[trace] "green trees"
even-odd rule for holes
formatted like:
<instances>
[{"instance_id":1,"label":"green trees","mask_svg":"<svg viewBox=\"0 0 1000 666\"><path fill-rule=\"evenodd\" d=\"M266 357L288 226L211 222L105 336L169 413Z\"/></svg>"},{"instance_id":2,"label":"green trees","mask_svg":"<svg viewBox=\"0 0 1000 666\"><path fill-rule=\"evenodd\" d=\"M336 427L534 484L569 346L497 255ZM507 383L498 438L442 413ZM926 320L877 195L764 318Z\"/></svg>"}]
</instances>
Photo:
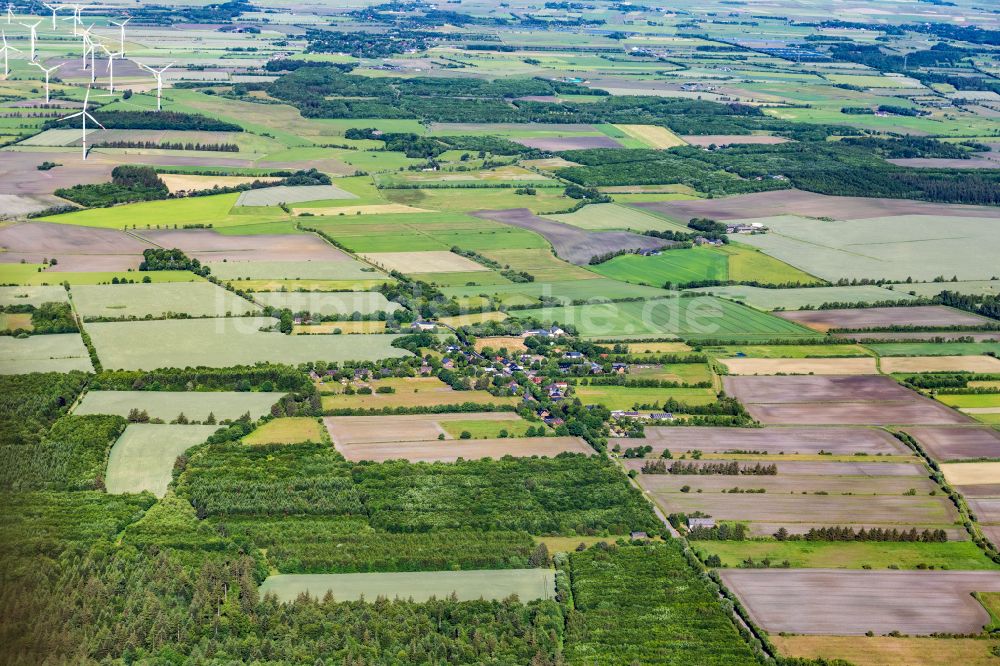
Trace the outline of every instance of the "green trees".
<instances>
[{"instance_id":1,"label":"green trees","mask_svg":"<svg viewBox=\"0 0 1000 666\"><path fill-rule=\"evenodd\" d=\"M0 445L23 445L38 442L56 419L65 413L84 387L88 376L84 372L74 371L67 373L35 373L24 375L0 375Z\"/></svg>"},{"instance_id":2,"label":"green trees","mask_svg":"<svg viewBox=\"0 0 1000 666\"><path fill-rule=\"evenodd\" d=\"M165 183L161 180L152 167L132 165L119 165L113 169L111 183L80 185L55 190L57 195L87 207L106 207L124 203L155 200L167 198L169 191Z\"/></svg>"}]
</instances>

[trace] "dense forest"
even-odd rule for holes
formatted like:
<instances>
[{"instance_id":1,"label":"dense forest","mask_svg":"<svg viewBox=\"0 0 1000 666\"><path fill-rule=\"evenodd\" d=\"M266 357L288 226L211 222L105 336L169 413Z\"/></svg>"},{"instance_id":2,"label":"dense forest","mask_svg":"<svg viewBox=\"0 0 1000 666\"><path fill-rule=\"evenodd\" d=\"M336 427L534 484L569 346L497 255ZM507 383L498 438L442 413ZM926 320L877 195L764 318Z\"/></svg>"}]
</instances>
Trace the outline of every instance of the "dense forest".
<instances>
[{"instance_id":1,"label":"dense forest","mask_svg":"<svg viewBox=\"0 0 1000 666\"><path fill-rule=\"evenodd\" d=\"M164 199L169 195L169 190L152 167L133 165L118 165L112 171L112 182L106 183L79 185L55 190L55 195L87 207L106 207L126 203Z\"/></svg>"}]
</instances>

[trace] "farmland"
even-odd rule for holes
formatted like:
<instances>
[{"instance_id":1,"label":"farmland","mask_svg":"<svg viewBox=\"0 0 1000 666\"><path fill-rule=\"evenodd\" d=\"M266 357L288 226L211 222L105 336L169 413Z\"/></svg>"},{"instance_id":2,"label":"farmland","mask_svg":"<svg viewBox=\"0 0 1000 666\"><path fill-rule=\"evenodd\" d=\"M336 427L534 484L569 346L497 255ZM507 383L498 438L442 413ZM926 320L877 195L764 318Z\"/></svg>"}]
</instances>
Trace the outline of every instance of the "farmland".
<instances>
[{"instance_id":1,"label":"farmland","mask_svg":"<svg viewBox=\"0 0 1000 666\"><path fill-rule=\"evenodd\" d=\"M323 441L324 437L323 430L317 420L305 417L286 417L272 420L257 428L249 435L243 439L244 443L252 445L291 444L302 442L310 442Z\"/></svg>"},{"instance_id":2,"label":"farmland","mask_svg":"<svg viewBox=\"0 0 1000 666\"><path fill-rule=\"evenodd\" d=\"M203 421L213 415L217 420L236 419L248 411L255 420L264 414L285 394L273 392L181 392L159 391L89 391L75 408L73 413L77 415L94 414L111 414L127 417L132 410L148 413L149 418L170 421L182 413L190 420Z\"/></svg>"},{"instance_id":3,"label":"farmland","mask_svg":"<svg viewBox=\"0 0 1000 666\"><path fill-rule=\"evenodd\" d=\"M961 663L970 666L988 666L995 658L991 652L997 645L996 641L976 639L949 639L922 637L874 637L866 638L835 636L773 636L772 640L784 655L807 658L841 658L859 666L879 666L894 660L915 666L931 666L940 664Z\"/></svg>"},{"instance_id":4,"label":"farmland","mask_svg":"<svg viewBox=\"0 0 1000 666\"><path fill-rule=\"evenodd\" d=\"M203 442L216 430L217 426L195 425L164 425L130 424L112 448L108 461L106 484L108 492L113 494L134 493L149 491L161 498L164 494L170 481L175 459L189 448Z\"/></svg>"},{"instance_id":5,"label":"farmland","mask_svg":"<svg viewBox=\"0 0 1000 666\"><path fill-rule=\"evenodd\" d=\"M183 314L195 317L210 316L215 317L254 314L260 310L258 306L208 282L179 282L175 283L111 285L81 285L73 287L72 294L74 305L84 319L123 319L151 317L162 317L169 314Z\"/></svg>"}]
</instances>

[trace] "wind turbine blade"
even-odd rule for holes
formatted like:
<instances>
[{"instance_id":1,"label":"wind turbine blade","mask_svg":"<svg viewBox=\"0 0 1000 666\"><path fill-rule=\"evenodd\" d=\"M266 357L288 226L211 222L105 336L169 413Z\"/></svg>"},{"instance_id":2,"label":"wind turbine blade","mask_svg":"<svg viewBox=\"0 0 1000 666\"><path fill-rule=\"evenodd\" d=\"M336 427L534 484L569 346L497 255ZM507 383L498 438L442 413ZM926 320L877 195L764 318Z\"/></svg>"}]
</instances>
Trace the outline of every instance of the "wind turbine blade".
<instances>
[{"instance_id":1,"label":"wind turbine blade","mask_svg":"<svg viewBox=\"0 0 1000 666\"><path fill-rule=\"evenodd\" d=\"M84 115L84 112L79 112L59 119L59 121L64 121L72 119Z\"/></svg>"},{"instance_id":2,"label":"wind turbine blade","mask_svg":"<svg viewBox=\"0 0 1000 666\"><path fill-rule=\"evenodd\" d=\"M106 129L101 123L94 118L91 114L84 112L87 118L88 118L93 122L103 129Z\"/></svg>"}]
</instances>

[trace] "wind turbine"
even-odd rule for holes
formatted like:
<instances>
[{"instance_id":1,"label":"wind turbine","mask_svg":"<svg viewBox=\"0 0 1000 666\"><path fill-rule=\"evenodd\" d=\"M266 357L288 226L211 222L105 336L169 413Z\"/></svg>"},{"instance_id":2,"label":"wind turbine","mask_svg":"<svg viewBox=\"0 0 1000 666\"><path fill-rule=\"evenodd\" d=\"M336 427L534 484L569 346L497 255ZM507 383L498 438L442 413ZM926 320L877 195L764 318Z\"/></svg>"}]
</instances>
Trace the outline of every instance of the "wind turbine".
<instances>
[{"instance_id":1,"label":"wind turbine","mask_svg":"<svg viewBox=\"0 0 1000 666\"><path fill-rule=\"evenodd\" d=\"M87 157L86 133L87 129L86 122L88 118L101 128L106 129L99 121L97 121L87 110L91 88L88 86L84 102L82 111L59 119L59 121L63 121L70 120L79 116L82 121L82 159L86 161Z\"/></svg>"},{"instance_id":2,"label":"wind turbine","mask_svg":"<svg viewBox=\"0 0 1000 666\"><path fill-rule=\"evenodd\" d=\"M124 60L125 50L125 25L130 21L132 17L129 17L120 22L112 21L108 21L112 24L120 27L120 43L119 54Z\"/></svg>"},{"instance_id":3,"label":"wind turbine","mask_svg":"<svg viewBox=\"0 0 1000 666\"><path fill-rule=\"evenodd\" d=\"M36 58L35 55L35 45L37 38L37 28L43 20L39 20L33 25L21 23L23 27L29 28L30 32L30 61L34 62Z\"/></svg>"},{"instance_id":4,"label":"wind turbine","mask_svg":"<svg viewBox=\"0 0 1000 666\"><path fill-rule=\"evenodd\" d=\"M78 37L78 26L82 26L82 19L81 15L83 10L88 8L88 5L78 4L67 4L59 6L71 9L73 10L73 15L62 20L69 20L73 21L73 34Z\"/></svg>"},{"instance_id":5,"label":"wind turbine","mask_svg":"<svg viewBox=\"0 0 1000 666\"><path fill-rule=\"evenodd\" d=\"M37 62L30 63L42 70L45 74L45 102L47 105L50 101L50 86L49 81L51 73L58 69L62 64L55 65L54 67L47 69Z\"/></svg>"},{"instance_id":6,"label":"wind turbine","mask_svg":"<svg viewBox=\"0 0 1000 666\"><path fill-rule=\"evenodd\" d=\"M14 18L13 7L12 3L8 2L7 5L7 25L11 25L13 18Z\"/></svg>"},{"instance_id":7,"label":"wind turbine","mask_svg":"<svg viewBox=\"0 0 1000 666\"><path fill-rule=\"evenodd\" d=\"M93 45L90 39L90 33L94 26L94 24L90 24L92 25L77 35L82 37L82 61L83 69L87 70L87 55L93 47Z\"/></svg>"},{"instance_id":8,"label":"wind turbine","mask_svg":"<svg viewBox=\"0 0 1000 666\"><path fill-rule=\"evenodd\" d=\"M162 83L162 76L165 71L174 65L171 63L158 70L154 69L137 61L133 60L135 64L153 74L157 83L157 110L161 111Z\"/></svg>"},{"instance_id":9,"label":"wind turbine","mask_svg":"<svg viewBox=\"0 0 1000 666\"><path fill-rule=\"evenodd\" d=\"M0 31L0 37L2 37L2 46L0 50L3 54L4 62L4 80L9 76L9 62L8 60L10 51L15 51L19 53L23 53L21 50L11 46L7 42L5 32Z\"/></svg>"},{"instance_id":10,"label":"wind turbine","mask_svg":"<svg viewBox=\"0 0 1000 666\"><path fill-rule=\"evenodd\" d=\"M113 67L114 69L114 59L122 54L119 52L112 52L103 44L99 44L100 48L105 52L108 58L107 68L109 75L109 91L108 96L113 95L114 91L114 82L113 78L114 74Z\"/></svg>"},{"instance_id":11,"label":"wind turbine","mask_svg":"<svg viewBox=\"0 0 1000 666\"><path fill-rule=\"evenodd\" d=\"M46 3L42 3L43 6L51 11L52 29L53 31L57 30L57 26L56 22L57 18L57 11L59 6L54 5L50 5Z\"/></svg>"}]
</instances>

